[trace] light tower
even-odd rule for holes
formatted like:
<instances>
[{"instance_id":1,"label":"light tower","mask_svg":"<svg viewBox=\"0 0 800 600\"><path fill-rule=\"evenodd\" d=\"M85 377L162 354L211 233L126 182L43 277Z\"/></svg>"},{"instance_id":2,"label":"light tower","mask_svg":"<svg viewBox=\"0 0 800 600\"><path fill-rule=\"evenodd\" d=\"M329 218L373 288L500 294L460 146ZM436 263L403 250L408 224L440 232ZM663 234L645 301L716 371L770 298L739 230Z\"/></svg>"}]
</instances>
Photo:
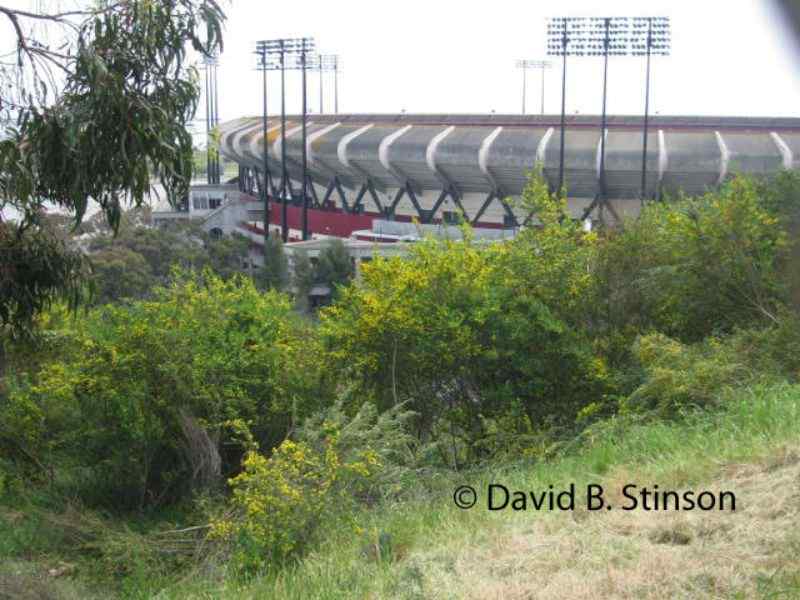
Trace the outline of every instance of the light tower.
<instances>
[{"instance_id":1,"label":"light tower","mask_svg":"<svg viewBox=\"0 0 800 600\"><path fill-rule=\"evenodd\" d=\"M303 239L307 239L307 186L306 125L307 100L306 72L308 55L314 52L314 38L305 37L303 38L286 38L258 41L256 52L266 60L267 57L276 57L278 62L276 69L281 71L281 196L282 208L281 215L282 237L284 242L288 242L288 223L287 204L289 194L293 195L289 179L286 158L286 124L285 83L286 55L298 56L300 65L288 68L302 68L302 138L303 150L302 172L303 182L301 188L303 204ZM267 141L265 137L265 167L266 163Z\"/></svg>"},{"instance_id":2,"label":"light tower","mask_svg":"<svg viewBox=\"0 0 800 600\"><path fill-rule=\"evenodd\" d=\"M309 58L309 68L317 68L319 75L319 96L320 114L324 114L324 107L323 94L324 84L323 71L334 71L334 113L338 114L338 72L339 60L337 55L329 54L320 54L313 57Z\"/></svg>"},{"instance_id":3,"label":"light tower","mask_svg":"<svg viewBox=\"0 0 800 600\"><path fill-rule=\"evenodd\" d=\"M217 79L218 60L216 56L203 57L203 69L205 73L205 116L206 122L207 180L208 184L220 184L220 177L219 152L217 146L217 142L214 138L219 123Z\"/></svg>"},{"instance_id":4,"label":"light tower","mask_svg":"<svg viewBox=\"0 0 800 600\"><path fill-rule=\"evenodd\" d=\"M649 110L651 59L651 55L664 56L669 56L671 51L671 25L669 17L638 17L633 19L631 41L632 55L637 56L646 56L645 112L644 117L641 186L641 202L644 202L646 195L646 170L648 138Z\"/></svg>"},{"instance_id":5,"label":"light tower","mask_svg":"<svg viewBox=\"0 0 800 600\"><path fill-rule=\"evenodd\" d=\"M551 68L552 63L548 61L522 59L516 61L516 67L521 69L523 73L522 100L522 115L526 114L526 81L527 79L526 74L528 69L541 69L541 114L544 115L545 87L545 70Z\"/></svg>"},{"instance_id":6,"label":"light tower","mask_svg":"<svg viewBox=\"0 0 800 600\"><path fill-rule=\"evenodd\" d=\"M562 17L550 19L547 26L548 39L547 50L548 55L561 56L563 61L562 86L561 149L559 173L559 188L563 187L564 179L565 100L566 92L566 65L568 56L590 57L603 57L604 65L599 168L599 190L594 200L584 213L584 220L596 206L602 211L606 203L605 163L608 66L608 56L648 56L644 134L642 196L644 192L646 173L646 142L649 105L649 58L651 54L667 54L669 50L669 20L663 17Z\"/></svg>"}]
</instances>

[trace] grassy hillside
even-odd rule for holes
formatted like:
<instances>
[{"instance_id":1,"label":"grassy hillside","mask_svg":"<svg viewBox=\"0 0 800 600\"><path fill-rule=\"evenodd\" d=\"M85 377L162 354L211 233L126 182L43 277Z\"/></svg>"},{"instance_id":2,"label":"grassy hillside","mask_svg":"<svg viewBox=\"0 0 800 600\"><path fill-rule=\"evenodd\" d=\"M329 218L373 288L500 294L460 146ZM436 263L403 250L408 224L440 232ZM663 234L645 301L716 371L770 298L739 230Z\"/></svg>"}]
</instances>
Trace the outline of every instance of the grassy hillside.
<instances>
[{"instance_id":1,"label":"grassy hillside","mask_svg":"<svg viewBox=\"0 0 800 600\"><path fill-rule=\"evenodd\" d=\"M581 598L614 597L625 598L791 598L800 596L800 422L800 385L743 390L720 414L691 416L685 424L613 422L596 431L586 447L554 462L488 468L453 480L429 482L416 499L384 506L361 517L365 532L361 534L345 523L327 523L325 541L310 556L268 578L233 584L195 574L169 587L160 598ZM732 490L737 498L736 512L588 511L580 506L573 512L489 512L481 503L470 511L454 507L451 493L458 484L469 483L479 490L492 481L519 490L545 489L551 484L558 488L574 482L579 489L589 482L603 484L609 503L620 499L621 487L629 483L678 490ZM384 544L370 542L384 533Z\"/></svg>"}]
</instances>

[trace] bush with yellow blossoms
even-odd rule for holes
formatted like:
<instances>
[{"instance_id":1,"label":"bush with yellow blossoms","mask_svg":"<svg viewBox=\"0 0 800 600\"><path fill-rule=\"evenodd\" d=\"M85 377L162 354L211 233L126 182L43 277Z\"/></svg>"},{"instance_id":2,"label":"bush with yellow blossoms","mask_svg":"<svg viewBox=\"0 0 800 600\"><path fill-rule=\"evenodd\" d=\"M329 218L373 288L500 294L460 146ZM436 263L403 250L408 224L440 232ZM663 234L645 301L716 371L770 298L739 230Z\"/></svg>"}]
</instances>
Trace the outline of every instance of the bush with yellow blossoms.
<instances>
[{"instance_id":1,"label":"bush with yellow blossoms","mask_svg":"<svg viewBox=\"0 0 800 600\"><path fill-rule=\"evenodd\" d=\"M268 456L252 450L244 457L241 474L229 480L232 493L227 513L212 522L211 537L229 545L233 565L239 571L250 572L265 568L303 550L313 539L320 524L330 517L346 518L357 506L377 500L382 491L391 491L390 482L398 482L411 471L415 456L411 437L405 433L405 423L412 415L400 407L379 415L372 404L366 402L354 416L348 417L339 403L307 422L298 431L295 439L287 439Z\"/></svg>"}]
</instances>

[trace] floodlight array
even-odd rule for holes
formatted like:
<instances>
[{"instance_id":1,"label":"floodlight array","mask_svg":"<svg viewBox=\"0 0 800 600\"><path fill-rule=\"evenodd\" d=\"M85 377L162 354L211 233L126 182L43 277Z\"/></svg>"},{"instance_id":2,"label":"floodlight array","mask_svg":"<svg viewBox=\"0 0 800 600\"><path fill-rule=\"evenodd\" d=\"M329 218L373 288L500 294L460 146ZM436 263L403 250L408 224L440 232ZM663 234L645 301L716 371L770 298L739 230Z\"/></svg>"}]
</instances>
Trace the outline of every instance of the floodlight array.
<instances>
[{"instance_id":1,"label":"floodlight array","mask_svg":"<svg viewBox=\"0 0 800 600\"><path fill-rule=\"evenodd\" d=\"M276 57L271 56L262 54L257 51L255 53L257 56L257 70L280 70L281 67L279 59Z\"/></svg>"},{"instance_id":2,"label":"floodlight array","mask_svg":"<svg viewBox=\"0 0 800 600\"><path fill-rule=\"evenodd\" d=\"M307 56L306 61L307 68L316 70L331 71L336 70L338 64L336 55L322 55L316 54ZM296 58L296 64L300 64L299 58Z\"/></svg>"},{"instance_id":3,"label":"floodlight array","mask_svg":"<svg viewBox=\"0 0 800 600\"><path fill-rule=\"evenodd\" d=\"M554 56L639 56L649 53L656 55L669 55L671 44L669 17L561 17L549 19L547 27L547 55Z\"/></svg>"},{"instance_id":4,"label":"floodlight array","mask_svg":"<svg viewBox=\"0 0 800 600\"><path fill-rule=\"evenodd\" d=\"M631 54L635 56L655 55L668 56L671 51L671 25L669 17L638 17L633 19L630 40Z\"/></svg>"},{"instance_id":5,"label":"floodlight array","mask_svg":"<svg viewBox=\"0 0 800 600\"><path fill-rule=\"evenodd\" d=\"M524 69L535 69L539 68L544 69L553 67L551 61L532 60L522 59L516 61L516 67Z\"/></svg>"},{"instance_id":6,"label":"floodlight array","mask_svg":"<svg viewBox=\"0 0 800 600\"><path fill-rule=\"evenodd\" d=\"M337 70L340 64L338 55L332 54L321 54L314 57L318 61L317 63L318 69L321 62L322 70Z\"/></svg>"},{"instance_id":7,"label":"floodlight array","mask_svg":"<svg viewBox=\"0 0 800 600\"><path fill-rule=\"evenodd\" d=\"M301 38L288 38L269 40L261 40L256 43L257 52L261 53L274 55L287 54L312 54L315 50L315 42L313 38L309 37Z\"/></svg>"}]
</instances>

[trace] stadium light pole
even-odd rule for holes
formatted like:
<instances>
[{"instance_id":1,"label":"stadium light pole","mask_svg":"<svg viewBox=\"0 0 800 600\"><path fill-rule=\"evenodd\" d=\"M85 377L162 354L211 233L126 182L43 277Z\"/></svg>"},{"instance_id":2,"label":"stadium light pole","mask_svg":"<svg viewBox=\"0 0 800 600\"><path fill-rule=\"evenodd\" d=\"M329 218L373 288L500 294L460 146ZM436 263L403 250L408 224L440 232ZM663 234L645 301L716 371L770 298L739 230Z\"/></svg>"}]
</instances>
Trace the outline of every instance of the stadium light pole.
<instances>
[{"instance_id":1,"label":"stadium light pole","mask_svg":"<svg viewBox=\"0 0 800 600\"><path fill-rule=\"evenodd\" d=\"M323 75L323 66L322 57L320 54L318 62L319 86L319 113L321 116L324 112L323 93L324 82Z\"/></svg>"},{"instance_id":2,"label":"stadium light pole","mask_svg":"<svg viewBox=\"0 0 800 600\"><path fill-rule=\"evenodd\" d=\"M545 70L552 68L552 63L548 61L538 61L539 63L538 67L541 71L541 110L540 114L543 116L545 113Z\"/></svg>"},{"instance_id":3,"label":"stadium light pole","mask_svg":"<svg viewBox=\"0 0 800 600\"><path fill-rule=\"evenodd\" d=\"M314 65L318 68L320 87L319 92L320 114L324 114L323 91L323 71L334 71L335 83L335 98L334 102L335 106L335 113L338 113L338 82L336 79L336 75L338 68L338 55L328 55L319 54L313 57L309 58L309 66Z\"/></svg>"},{"instance_id":4,"label":"stadium light pole","mask_svg":"<svg viewBox=\"0 0 800 600\"><path fill-rule=\"evenodd\" d=\"M277 57L277 64L268 65L268 70L280 70L281 74L281 185L280 189L281 197L281 220L282 238L284 242L288 242L288 195L293 195L292 188L288 173L286 151L286 127L287 123L286 114L285 73L287 68L286 55L299 55L303 57L313 50L314 43L312 38L280 38L282 39L265 40L257 42L257 52L272 57ZM300 67L295 66L290 68L302 68L303 72L303 141L303 196L305 201L306 155L306 129L305 125L306 115L306 94L305 59L301 58ZM265 165L266 163L267 141L265 136Z\"/></svg>"},{"instance_id":5,"label":"stadium light pole","mask_svg":"<svg viewBox=\"0 0 800 600\"><path fill-rule=\"evenodd\" d=\"M210 89L209 75L210 69L209 59L207 57L204 61L205 79L204 77L205 89L205 106L206 136L207 153L206 162L207 173L206 174L206 180L208 184L212 184L211 163L211 112Z\"/></svg>"},{"instance_id":6,"label":"stadium light pole","mask_svg":"<svg viewBox=\"0 0 800 600\"><path fill-rule=\"evenodd\" d=\"M559 173L558 194L561 195L564 191L565 135L567 60L569 56L585 56L585 18L557 17L548 19L547 30L547 55L562 57L562 88L560 130Z\"/></svg>"},{"instance_id":7,"label":"stadium light pole","mask_svg":"<svg viewBox=\"0 0 800 600\"><path fill-rule=\"evenodd\" d=\"M584 212L584 220L596 206L601 210L607 205L605 167L607 111L608 60L610 56L627 56L668 51L669 47L668 21L662 17L639 18L617 17L572 17L567 18L551 18L548 24L548 54L563 57L564 63L563 79L566 80L566 57L571 56L585 56L600 57L604 58L603 75L603 92L600 139L599 175L599 190L594 200ZM649 106L649 67L646 93L645 124L644 172L643 180L646 184L646 135ZM560 169L560 185L563 185L564 109L565 83L562 82L562 153ZM660 36L654 39L653 32L657 23ZM609 204L612 214L614 209Z\"/></svg>"},{"instance_id":8,"label":"stadium light pole","mask_svg":"<svg viewBox=\"0 0 800 600\"><path fill-rule=\"evenodd\" d=\"M218 151L214 144L213 135L219 123L218 110L217 75L218 60L216 56L210 56L203 59L205 75L204 79L205 85L205 110L207 142L207 184L220 184L220 176Z\"/></svg>"},{"instance_id":9,"label":"stadium light pole","mask_svg":"<svg viewBox=\"0 0 800 600\"><path fill-rule=\"evenodd\" d=\"M262 71L262 93L263 105L262 116L264 143L264 148L262 157L263 161L262 166L264 174L262 189L262 199L264 203L264 252L266 252L269 233L270 215L270 191L275 189L274 188L268 162L268 156L269 142L267 133L268 131L268 98L267 71L272 70L278 70L281 66L274 61L274 57L269 54L266 47L258 42L256 52L259 58L258 69Z\"/></svg>"},{"instance_id":10,"label":"stadium light pole","mask_svg":"<svg viewBox=\"0 0 800 600\"><path fill-rule=\"evenodd\" d=\"M516 61L516 66L522 70L523 74L522 101L522 115L526 114L526 74L528 69L541 69L541 114L544 115L544 98L545 84L544 73L545 69L549 69L552 65L549 61L533 60L522 59Z\"/></svg>"},{"instance_id":11,"label":"stadium light pole","mask_svg":"<svg viewBox=\"0 0 800 600\"><path fill-rule=\"evenodd\" d=\"M527 61L523 60L519 60L515 62L517 67L521 69L523 75L522 84L522 103L521 114L525 116L526 106L526 76L528 68Z\"/></svg>"},{"instance_id":12,"label":"stadium light pole","mask_svg":"<svg viewBox=\"0 0 800 600\"><path fill-rule=\"evenodd\" d=\"M308 216L308 202L307 185L308 181L307 164L307 79L306 75L308 54L314 52L314 43L313 38L301 38L301 42L299 50L302 75L302 183L301 187L302 203L302 237L303 241L307 241L309 237Z\"/></svg>"},{"instance_id":13,"label":"stadium light pole","mask_svg":"<svg viewBox=\"0 0 800 600\"><path fill-rule=\"evenodd\" d=\"M280 47L279 64L281 75L281 236L284 243L288 242L288 210L287 185L289 185L288 178L288 170L286 164L286 122L285 79L285 60L284 41L281 40Z\"/></svg>"},{"instance_id":14,"label":"stadium light pole","mask_svg":"<svg viewBox=\"0 0 800 600\"><path fill-rule=\"evenodd\" d=\"M611 45L611 18L604 18L601 24L596 21L596 26L599 30L602 26L602 46L604 61L602 110L600 134L600 171L599 175L600 183L600 194L604 202L607 196L606 189L605 166L606 136L607 96L608 60ZM602 211L603 205L601 202L600 209Z\"/></svg>"},{"instance_id":15,"label":"stadium light pole","mask_svg":"<svg viewBox=\"0 0 800 600\"><path fill-rule=\"evenodd\" d=\"M630 42L631 24L631 19L624 17L598 17L587 19L587 34L582 40L582 44L588 49L587 56L603 57L603 90L600 138L599 190L593 202L584 212L585 219L594 207L598 206L602 219L602 212L607 203L605 164L607 128L607 114L608 62L609 56L629 56L631 52Z\"/></svg>"},{"instance_id":16,"label":"stadium light pole","mask_svg":"<svg viewBox=\"0 0 800 600\"><path fill-rule=\"evenodd\" d=\"M643 139L642 164L640 201L644 203L646 196L647 157L648 141L649 109L651 65L651 55L669 56L671 49L671 26L669 17L639 17L633 19L633 28L630 43L635 56L646 56L645 112L644 116Z\"/></svg>"},{"instance_id":17,"label":"stadium light pole","mask_svg":"<svg viewBox=\"0 0 800 600\"><path fill-rule=\"evenodd\" d=\"M218 83L217 77L218 69L218 62L216 59L215 62L213 72L214 102L214 120L215 130L217 130L219 123L219 106ZM215 179L217 184L221 184L221 172L220 155L218 145L214 148L215 162Z\"/></svg>"},{"instance_id":18,"label":"stadium light pole","mask_svg":"<svg viewBox=\"0 0 800 600\"><path fill-rule=\"evenodd\" d=\"M338 55L333 55L334 87L334 113L338 115L338 81L339 63L339 59Z\"/></svg>"}]
</instances>

